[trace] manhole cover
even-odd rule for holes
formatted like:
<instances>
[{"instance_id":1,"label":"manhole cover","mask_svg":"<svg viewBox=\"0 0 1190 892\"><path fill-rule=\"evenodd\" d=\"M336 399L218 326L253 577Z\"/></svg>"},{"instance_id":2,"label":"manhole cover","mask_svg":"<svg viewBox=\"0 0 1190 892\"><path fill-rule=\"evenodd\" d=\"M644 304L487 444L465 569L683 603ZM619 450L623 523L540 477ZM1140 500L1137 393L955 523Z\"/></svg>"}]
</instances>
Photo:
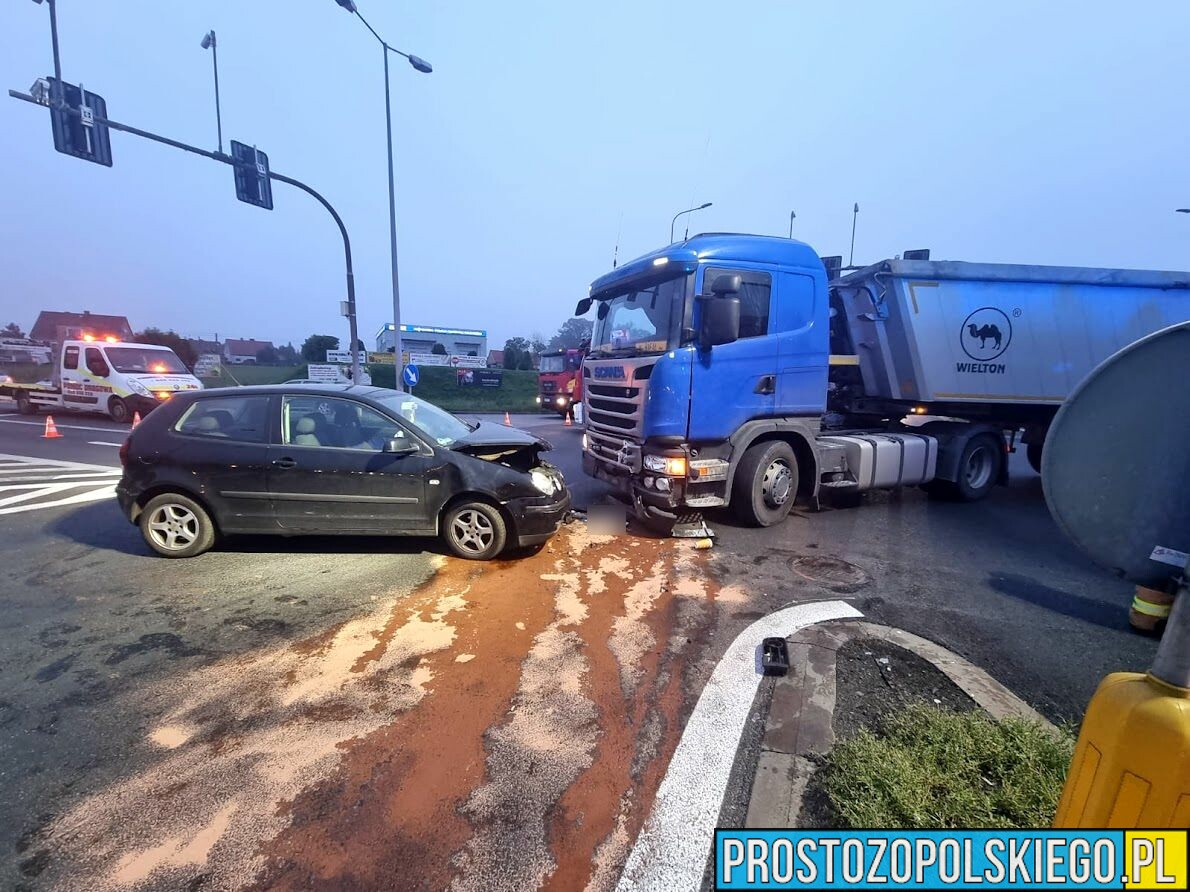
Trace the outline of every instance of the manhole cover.
<instances>
[{"instance_id":1,"label":"manhole cover","mask_svg":"<svg viewBox=\"0 0 1190 892\"><path fill-rule=\"evenodd\" d=\"M825 556L805 556L796 558L790 562L791 569L802 578L829 586L834 590L847 592L854 591L872 581L871 576L862 568L841 559Z\"/></svg>"}]
</instances>

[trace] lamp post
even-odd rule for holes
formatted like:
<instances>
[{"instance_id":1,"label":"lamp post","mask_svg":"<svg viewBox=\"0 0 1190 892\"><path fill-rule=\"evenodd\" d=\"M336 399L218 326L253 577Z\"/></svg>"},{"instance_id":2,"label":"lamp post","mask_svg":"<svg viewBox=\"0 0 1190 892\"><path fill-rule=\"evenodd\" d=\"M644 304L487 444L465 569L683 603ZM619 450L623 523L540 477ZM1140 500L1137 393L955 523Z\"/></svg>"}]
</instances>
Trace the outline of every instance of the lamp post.
<instances>
[{"instance_id":1,"label":"lamp post","mask_svg":"<svg viewBox=\"0 0 1190 892\"><path fill-rule=\"evenodd\" d=\"M217 44L215 31L211 30L202 38L201 45L202 49L210 49L212 53L214 76L215 99L217 123L218 143L218 152L223 153L219 84L217 57Z\"/></svg>"},{"instance_id":2,"label":"lamp post","mask_svg":"<svg viewBox=\"0 0 1190 892\"><path fill-rule=\"evenodd\" d=\"M429 63L417 56L405 53L389 45L360 13L354 0L334 0L338 5L358 18L381 45L384 64L387 146L391 276L392 283L395 385L398 390L403 390L402 377L403 368L401 339L400 302L396 224L394 166L393 159L391 99L389 69L389 54L394 53L405 58L414 69L428 75L433 69Z\"/></svg>"},{"instance_id":3,"label":"lamp post","mask_svg":"<svg viewBox=\"0 0 1190 892\"><path fill-rule=\"evenodd\" d=\"M711 201L704 204L684 210L674 215L671 222L670 245L674 240L673 234L676 221L679 217L713 206ZM686 233L688 237L688 227Z\"/></svg>"},{"instance_id":4,"label":"lamp post","mask_svg":"<svg viewBox=\"0 0 1190 892\"><path fill-rule=\"evenodd\" d=\"M853 224L851 236L851 243L849 260L848 264L849 268L853 267L854 255L854 248L856 228L856 224L859 211L858 203L856 201L853 208Z\"/></svg>"},{"instance_id":5,"label":"lamp post","mask_svg":"<svg viewBox=\"0 0 1190 892\"><path fill-rule=\"evenodd\" d=\"M791 210L790 216L789 238L793 239L793 233L794 221L796 216L795 211Z\"/></svg>"}]
</instances>

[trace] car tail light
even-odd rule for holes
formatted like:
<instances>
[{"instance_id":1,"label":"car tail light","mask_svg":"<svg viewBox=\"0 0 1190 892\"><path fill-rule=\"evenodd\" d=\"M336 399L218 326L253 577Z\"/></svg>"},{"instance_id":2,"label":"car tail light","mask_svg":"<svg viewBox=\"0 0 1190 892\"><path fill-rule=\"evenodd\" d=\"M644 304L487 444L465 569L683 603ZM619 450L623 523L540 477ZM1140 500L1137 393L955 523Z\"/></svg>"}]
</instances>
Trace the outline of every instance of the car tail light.
<instances>
[{"instance_id":1,"label":"car tail light","mask_svg":"<svg viewBox=\"0 0 1190 892\"><path fill-rule=\"evenodd\" d=\"M131 435L128 435L120 446L118 454L122 466L126 467L128 463Z\"/></svg>"}]
</instances>

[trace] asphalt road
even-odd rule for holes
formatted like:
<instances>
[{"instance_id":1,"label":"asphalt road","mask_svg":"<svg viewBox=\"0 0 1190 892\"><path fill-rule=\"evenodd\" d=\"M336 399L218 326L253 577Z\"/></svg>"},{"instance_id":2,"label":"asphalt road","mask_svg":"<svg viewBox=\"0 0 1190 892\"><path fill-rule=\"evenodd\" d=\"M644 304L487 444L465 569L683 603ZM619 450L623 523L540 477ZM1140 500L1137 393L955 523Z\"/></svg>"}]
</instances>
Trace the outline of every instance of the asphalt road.
<instances>
[{"instance_id":1,"label":"asphalt road","mask_svg":"<svg viewBox=\"0 0 1190 892\"><path fill-rule=\"evenodd\" d=\"M634 534L599 538L574 524L535 556L483 566L454 560L424 540L240 538L194 560L170 561L152 556L108 495L123 429L99 418L58 416L63 439L41 440L41 426L0 410L0 457L0 477L0 520L5 576L0 638L0 886L37 888L224 887L256 877L262 886L289 888L396 885L459 888L612 885L702 686L732 639L751 622L791 603L844 598L870 618L932 638L974 660L1051 718L1076 718L1103 673L1147 666L1154 643L1127 630L1129 587L1096 568L1064 541L1047 514L1036 475L1014 457L1013 484L977 506L931 502L916 490L870 497L858 508L796 516L774 530L749 530L713 517L718 542L708 553ZM580 474L577 431L546 415L513 419L549 439L580 506L601 500L604 489Z\"/></svg>"}]
</instances>

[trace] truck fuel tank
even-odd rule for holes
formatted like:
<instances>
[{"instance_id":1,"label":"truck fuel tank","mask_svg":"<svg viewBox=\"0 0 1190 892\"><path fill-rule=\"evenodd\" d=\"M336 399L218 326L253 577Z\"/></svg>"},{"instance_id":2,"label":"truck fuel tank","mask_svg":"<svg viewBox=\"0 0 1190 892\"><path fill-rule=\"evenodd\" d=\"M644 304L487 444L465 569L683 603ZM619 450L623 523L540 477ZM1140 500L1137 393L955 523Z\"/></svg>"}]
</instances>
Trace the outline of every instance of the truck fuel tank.
<instances>
[{"instance_id":1,"label":"truck fuel tank","mask_svg":"<svg viewBox=\"0 0 1190 892\"><path fill-rule=\"evenodd\" d=\"M821 450L840 450L844 453L847 472L854 478L858 491L918 485L931 481L935 475L939 443L934 437L912 433L853 433L819 437L817 442Z\"/></svg>"}]
</instances>

